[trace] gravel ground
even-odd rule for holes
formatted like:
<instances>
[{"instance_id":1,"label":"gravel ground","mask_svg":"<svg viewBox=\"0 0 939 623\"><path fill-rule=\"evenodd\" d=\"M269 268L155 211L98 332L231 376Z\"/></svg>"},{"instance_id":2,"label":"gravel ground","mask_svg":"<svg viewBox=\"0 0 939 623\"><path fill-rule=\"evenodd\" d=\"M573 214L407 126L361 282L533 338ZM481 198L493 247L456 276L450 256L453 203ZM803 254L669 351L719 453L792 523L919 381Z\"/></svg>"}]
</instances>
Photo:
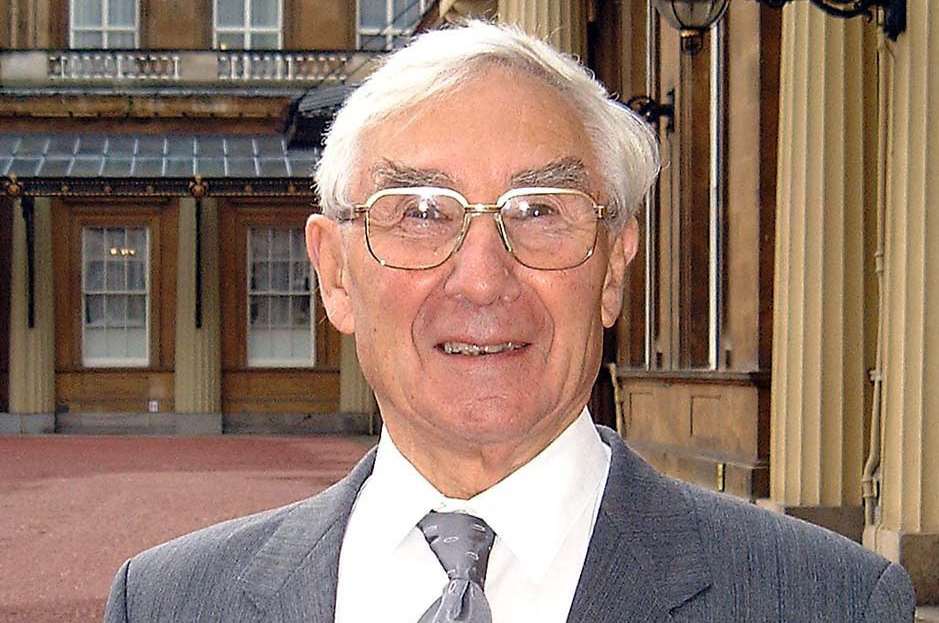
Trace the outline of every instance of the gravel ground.
<instances>
[{"instance_id":1,"label":"gravel ground","mask_svg":"<svg viewBox=\"0 0 939 623\"><path fill-rule=\"evenodd\" d=\"M375 441L369 438L224 436L199 438L42 436L38 437L0 437L0 621L7 623L100 622L113 574L125 559L144 549L174 537L223 520L277 506L309 496L341 478Z\"/></svg>"}]
</instances>

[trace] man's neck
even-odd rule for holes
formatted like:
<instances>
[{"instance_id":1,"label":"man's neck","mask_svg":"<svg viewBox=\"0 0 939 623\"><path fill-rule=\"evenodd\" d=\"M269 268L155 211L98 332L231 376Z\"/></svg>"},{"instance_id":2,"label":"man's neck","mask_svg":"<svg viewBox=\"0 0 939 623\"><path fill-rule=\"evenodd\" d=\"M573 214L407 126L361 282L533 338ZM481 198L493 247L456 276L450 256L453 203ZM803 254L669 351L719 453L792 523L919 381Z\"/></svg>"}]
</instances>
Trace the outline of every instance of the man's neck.
<instances>
[{"instance_id":1,"label":"man's neck","mask_svg":"<svg viewBox=\"0 0 939 623\"><path fill-rule=\"evenodd\" d=\"M541 435L529 435L520 440L493 444L474 444L462 443L454 444L452 440L434 439L430 442L407 427L397 427L386 421L385 428L399 451L415 468L428 481L444 496L456 499L469 499L493 486L527 463L551 443L580 415L577 411L549 433Z\"/></svg>"}]
</instances>

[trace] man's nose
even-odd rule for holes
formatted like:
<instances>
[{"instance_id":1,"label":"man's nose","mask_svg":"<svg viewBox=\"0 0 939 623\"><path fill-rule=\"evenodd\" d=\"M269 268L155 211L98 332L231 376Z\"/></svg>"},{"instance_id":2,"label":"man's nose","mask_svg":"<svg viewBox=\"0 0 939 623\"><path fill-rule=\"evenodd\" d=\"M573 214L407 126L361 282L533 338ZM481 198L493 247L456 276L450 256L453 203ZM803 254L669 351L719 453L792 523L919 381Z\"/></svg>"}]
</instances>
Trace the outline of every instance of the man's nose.
<instances>
[{"instance_id":1,"label":"man's nose","mask_svg":"<svg viewBox=\"0 0 939 623\"><path fill-rule=\"evenodd\" d=\"M452 266L445 285L445 293L449 296L462 297L476 305L486 305L514 300L520 293L520 285L515 277L516 262L504 245L494 218L488 215L473 217L461 246L448 263Z\"/></svg>"}]
</instances>

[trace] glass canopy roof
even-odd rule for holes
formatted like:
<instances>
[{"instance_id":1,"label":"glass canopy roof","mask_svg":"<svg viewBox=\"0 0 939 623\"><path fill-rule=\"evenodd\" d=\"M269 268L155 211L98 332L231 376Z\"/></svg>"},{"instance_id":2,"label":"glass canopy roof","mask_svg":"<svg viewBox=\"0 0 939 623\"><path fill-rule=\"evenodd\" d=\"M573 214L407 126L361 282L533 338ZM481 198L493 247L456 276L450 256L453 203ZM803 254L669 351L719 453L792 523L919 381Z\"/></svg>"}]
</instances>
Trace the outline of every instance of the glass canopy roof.
<instances>
[{"instance_id":1,"label":"glass canopy roof","mask_svg":"<svg viewBox=\"0 0 939 623\"><path fill-rule=\"evenodd\" d=\"M123 178L191 178L198 175L204 178L272 178L309 177L319 154L319 149L287 149L285 138L278 135L143 135L63 134L18 134L0 133L0 176L15 175L19 178L85 178L100 177Z\"/></svg>"}]
</instances>

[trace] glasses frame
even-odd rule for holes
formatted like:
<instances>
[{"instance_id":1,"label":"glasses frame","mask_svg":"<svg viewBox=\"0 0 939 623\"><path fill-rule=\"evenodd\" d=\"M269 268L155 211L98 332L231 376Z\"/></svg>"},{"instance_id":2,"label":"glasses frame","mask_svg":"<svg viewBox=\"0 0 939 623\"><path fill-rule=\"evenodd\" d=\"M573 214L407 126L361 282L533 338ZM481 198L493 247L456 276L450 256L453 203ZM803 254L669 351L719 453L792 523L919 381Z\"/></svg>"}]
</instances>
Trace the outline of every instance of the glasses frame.
<instances>
[{"instance_id":1,"label":"glasses frame","mask_svg":"<svg viewBox=\"0 0 939 623\"><path fill-rule=\"evenodd\" d=\"M495 203L471 203L461 193L449 188L428 186L386 188L375 192L363 203L353 205L353 214L344 221L353 221L364 215L366 245L373 258L384 267L413 271L433 269L445 263L461 248L473 218L482 215L491 214L494 218L504 248L514 259L524 266L536 270L555 271L572 269L584 264L594 254L599 233L599 225L595 229L593 240L584 257L573 265L555 268L544 268L531 265L523 261L516 255L502 218L502 210L509 201L518 196L535 194L576 195L587 198L591 202L597 221L604 221L611 213L606 206L598 204L588 193L576 189L553 187L523 187L510 189L498 197ZM373 205L379 200L388 196L432 194L453 198L463 207L464 213L461 231L449 253L438 262L416 267L399 266L382 259L372 246L369 213Z\"/></svg>"}]
</instances>

